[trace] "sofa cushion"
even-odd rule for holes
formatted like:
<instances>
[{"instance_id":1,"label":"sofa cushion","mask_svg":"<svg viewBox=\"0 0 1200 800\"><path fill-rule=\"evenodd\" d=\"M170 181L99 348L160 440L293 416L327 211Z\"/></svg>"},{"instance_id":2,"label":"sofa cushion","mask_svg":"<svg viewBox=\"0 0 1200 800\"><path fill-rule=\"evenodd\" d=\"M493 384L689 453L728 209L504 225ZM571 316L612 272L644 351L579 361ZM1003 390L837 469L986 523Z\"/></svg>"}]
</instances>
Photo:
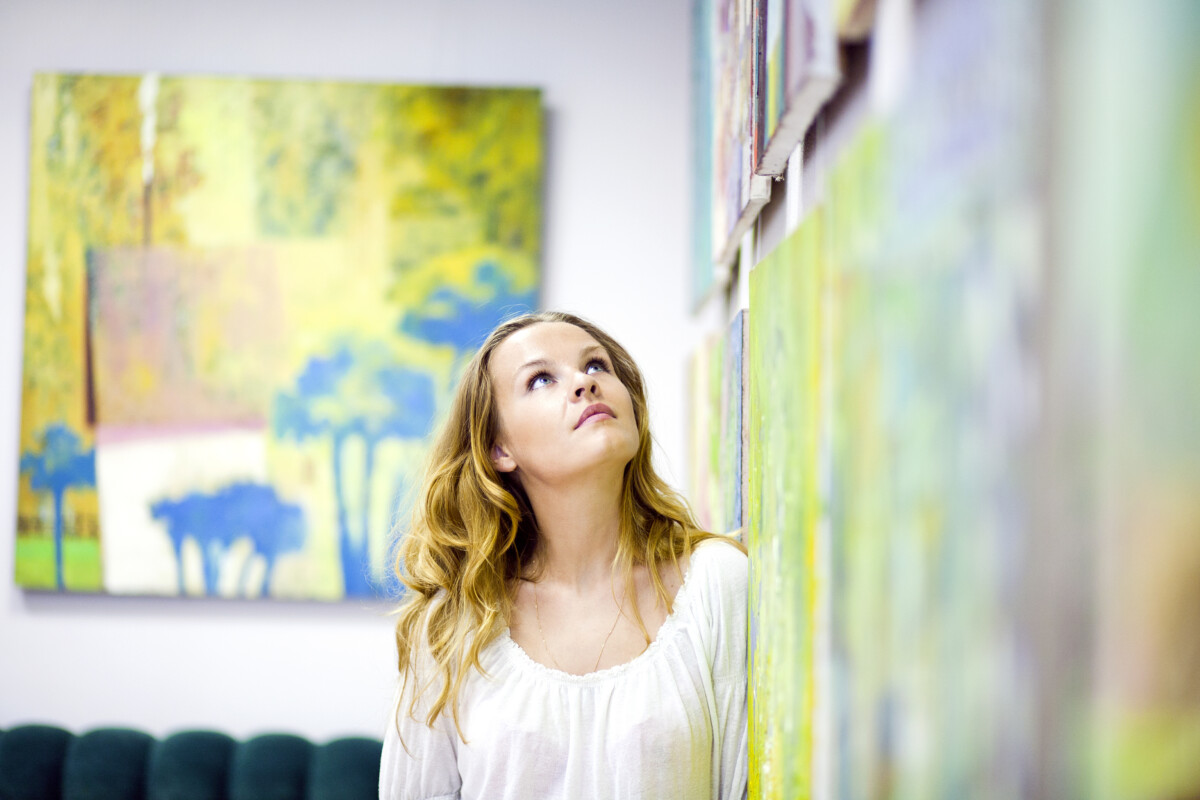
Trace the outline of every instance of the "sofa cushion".
<instances>
[{"instance_id":1,"label":"sofa cushion","mask_svg":"<svg viewBox=\"0 0 1200 800\"><path fill-rule=\"evenodd\" d=\"M233 755L229 784L231 800L291 800L305 797L308 767L313 747L309 741L298 736L283 734L268 734L253 738L238 745Z\"/></svg>"},{"instance_id":2,"label":"sofa cushion","mask_svg":"<svg viewBox=\"0 0 1200 800\"><path fill-rule=\"evenodd\" d=\"M73 736L70 732L54 726L38 725L25 725L7 731L0 741L0 800L27 800L31 798L57 798L61 796L64 758Z\"/></svg>"},{"instance_id":3,"label":"sofa cushion","mask_svg":"<svg viewBox=\"0 0 1200 800\"><path fill-rule=\"evenodd\" d=\"M230 762L236 743L231 737L221 733L209 731L189 731L174 734L158 742L151 753L147 781L146 800L223 800L227 795Z\"/></svg>"},{"instance_id":4,"label":"sofa cushion","mask_svg":"<svg viewBox=\"0 0 1200 800\"><path fill-rule=\"evenodd\" d=\"M63 777L62 797L66 800L143 800L146 795L146 768L155 739L145 732L120 728L96 729L74 738L67 751Z\"/></svg>"},{"instance_id":5,"label":"sofa cushion","mask_svg":"<svg viewBox=\"0 0 1200 800\"><path fill-rule=\"evenodd\" d=\"M310 764L307 800L346 800L350 798L372 798L378 796L379 771L382 752L382 741L357 737L349 737L336 740L315 748Z\"/></svg>"}]
</instances>

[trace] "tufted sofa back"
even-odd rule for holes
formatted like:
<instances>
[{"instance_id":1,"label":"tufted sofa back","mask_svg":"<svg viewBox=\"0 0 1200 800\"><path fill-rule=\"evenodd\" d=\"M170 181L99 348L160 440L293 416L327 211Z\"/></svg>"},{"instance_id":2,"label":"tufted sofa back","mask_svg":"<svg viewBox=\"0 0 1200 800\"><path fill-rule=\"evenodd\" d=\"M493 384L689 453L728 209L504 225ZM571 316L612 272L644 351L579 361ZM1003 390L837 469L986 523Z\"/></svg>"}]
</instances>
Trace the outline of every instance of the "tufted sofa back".
<instances>
[{"instance_id":1,"label":"tufted sofa back","mask_svg":"<svg viewBox=\"0 0 1200 800\"><path fill-rule=\"evenodd\" d=\"M77 736L54 726L26 725L0 732L0 800L267 800L373 800L377 797L381 741L365 738L343 738L319 745L295 735L269 733L240 742L222 733L207 731L180 732L159 740L142 731L120 728L97 729Z\"/></svg>"}]
</instances>

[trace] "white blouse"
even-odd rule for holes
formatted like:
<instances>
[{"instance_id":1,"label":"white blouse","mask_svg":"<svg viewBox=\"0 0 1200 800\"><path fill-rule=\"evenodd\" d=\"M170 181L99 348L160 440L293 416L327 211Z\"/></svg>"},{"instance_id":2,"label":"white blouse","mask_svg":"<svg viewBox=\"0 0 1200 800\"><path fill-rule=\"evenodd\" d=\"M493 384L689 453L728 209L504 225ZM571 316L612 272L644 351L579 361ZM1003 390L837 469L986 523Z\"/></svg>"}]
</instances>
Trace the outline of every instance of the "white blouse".
<instances>
[{"instance_id":1,"label":"white blouse","mask_svg":"<svg viewBox=\"0 0 1200 800\"><path fill-rule=\"evenodd\" d=\"M745 798L747 790L747 559L738 549L720 540L707 540L696 547L672 611L648 649L628 663L578 677L534 662L505 632L485 648L480 658L487 677L474 670L463 683L458 712L466 742L458 738L451 715L443 713L431 728L407 715L408 698L404 696L398 734L394 712L385 734L380 776L380 800L641 798L664 800ZM418 702L417 720L425 719Z\"/></svg>"}]
</instances>

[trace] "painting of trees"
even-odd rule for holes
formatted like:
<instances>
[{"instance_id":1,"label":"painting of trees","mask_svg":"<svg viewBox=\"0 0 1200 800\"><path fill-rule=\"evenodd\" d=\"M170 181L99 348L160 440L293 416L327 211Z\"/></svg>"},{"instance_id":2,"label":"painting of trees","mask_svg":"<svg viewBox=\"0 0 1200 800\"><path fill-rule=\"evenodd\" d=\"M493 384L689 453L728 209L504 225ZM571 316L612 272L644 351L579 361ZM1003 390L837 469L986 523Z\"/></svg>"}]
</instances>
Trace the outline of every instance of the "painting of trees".
<instances>
[{"instance_id":1,"label":"painting of trees","mask_svg":"<svg viewBox=\"0 0 1200 800\"><path fill-rule=\"evenodd\" d=\"M277 436L299 440L319 438L329 441L337 516L339 552L345 595L361 597L372 593L368 548L370 496L376 448L388 438L414 439L426 436L434 415L434 388L432 379L426 374L395 365L381 346L344 346L328 357L313 357L298 378L293 391L278 395L274 416ZM349 519L347 495L355 489L344 479L347 444L356 437L364 444L361 486L356 489L362 493L359 520Z\"/></svg>"},{"instance_id":2,"label":"painting of trees","mask_svg":"<svg viewBox=\"0 0 1200 800\"><path fill-rule=\"evenodd\" d=\"M39 452L25 452L20 459L20 472L29 476L30 484L34 491L49 493L52 498L54 555L55 559L55 583L58 589L65 589L63 564L64 512L64 498L67 491L71 489L95 486L94 450L82 450L80 436L63 425L51 425L41 434L41 446Z\"/></svg>"},{"instance_id":3,"label":"painting of trees","mask_svg":"<svg viewBox=\"0 0 1200 800\"><path fill-rule=\"evenodd\" d=\"M248 558L239 565L235 594L254 597L265 593L279 555L300 549L307 533L303 511L298 505L282 501L272 487L247 483L236 483L214 493L194 493L176 500L162 499L151 506L151 514L165 523L178 563L179 595L187 594L185 583L185 541L190 538L196 545L201 556L205 594L218 595L218 583L224 558L234 543L243 538L250 541L253 556L263 559L264 573L256 585L250 583L250 565L253 558Z\"/></svg>"},{"instance_id":4,"label":"painting of trees","mask_svg":"<svg viewBox=\"0 0 1200 800\"><path fill-rule=\"evenodd\" d=\"M507 316L536 308L540 267L543 114L538 90L143 75L36 75L32 94L27 285L16 574L19 584L50 587L48 531L54 519L57 588L139 594L229 594L330 600L378 595L388 584L383 556L407 486L462 369L486 333ZM95 579L86 588L72 577L72 519L90 524ZM36 578L31 543L43 548ZM61 541L66 526L65 582Z\"/></svg>"}]
</instances>

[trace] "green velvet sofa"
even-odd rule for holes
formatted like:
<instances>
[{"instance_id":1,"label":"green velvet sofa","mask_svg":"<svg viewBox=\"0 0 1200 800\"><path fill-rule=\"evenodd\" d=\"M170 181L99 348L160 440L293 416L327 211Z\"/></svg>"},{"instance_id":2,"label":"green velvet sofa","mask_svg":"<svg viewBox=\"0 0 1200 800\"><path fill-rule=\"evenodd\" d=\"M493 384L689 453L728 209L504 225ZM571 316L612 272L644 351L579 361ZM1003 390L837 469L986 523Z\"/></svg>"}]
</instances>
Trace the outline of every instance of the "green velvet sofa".
<instances>
[{"instance_id":1,"label":"green velvet sofa","mask_svg":"<svg viewBox=\"0 0 1200 800\"><path fill-rule=\"evenodd\" d=\"M120 728L97 729L78 735L50 725L23 725L0 732L0 800L117 800L374 800L377 796L381 741L367 738L341 738L320 745L293 734L268 734L241 741L215 731L185 731L158 739L142 731Z\"/></svg>"}]
</instances>

